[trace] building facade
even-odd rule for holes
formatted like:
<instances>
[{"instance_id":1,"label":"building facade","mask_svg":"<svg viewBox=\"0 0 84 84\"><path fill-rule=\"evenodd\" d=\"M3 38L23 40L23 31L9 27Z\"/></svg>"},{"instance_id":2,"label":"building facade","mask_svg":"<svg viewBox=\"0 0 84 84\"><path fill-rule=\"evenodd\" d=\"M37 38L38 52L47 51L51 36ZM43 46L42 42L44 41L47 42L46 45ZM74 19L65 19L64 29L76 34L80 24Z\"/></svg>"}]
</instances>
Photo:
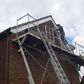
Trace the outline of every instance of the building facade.
<instances>
[{"instance_id":1,"label":"building facade","mask_svg":"<svg viewBox=\"0 0 84 84\"><path fill-rule=\"evenodd\" d=\"M0 84L30 84L28 78L28 74L27 70L25 66L24 60L23 60L21 52L17 52L17 51L19 48L18 42L15 40L17 31L16 33L17 28L18 27L14 26L0 33ZM49 62L47 69L47 73L46 71L45 74L43 81L42 80L42 79L44 71L45 68L49 58L46 52L45 47L41 40L40 35L39 37L37 26L33 25L30 21L29 26L27 37L25 41L23 46L28 50L28 52L24 52L30 69L32 76L34 80L35 84L40 84L41 82L42 81L42 84L57 84L58 80L58 79L54 71L51 63ZM73 61L66 62L71 59L66 57L61 55L62 54L56 54L57 57L68 79L70 83L71 84L80 84L79 77L79 75L75 67L75 65ZM59 39L55 38L53 40L53 35L58 36L53 33L56 33L52 31L55 24L53 18L51 16L47 16L40 19L38 19L38 22L40 31L44 31L44 34L45 32L48 39L48 40L52 45L56 45L60 47L61 45ZM26 29L28 25L27 23L22 23L24 24L20 24L18 28L18 35L21 42L23 36L22 35L22 31ZM52 29L45 29L45 25L46 25ZM32 22L36 24L36 21L32 21Z\"/></svg>"}]
</instances>

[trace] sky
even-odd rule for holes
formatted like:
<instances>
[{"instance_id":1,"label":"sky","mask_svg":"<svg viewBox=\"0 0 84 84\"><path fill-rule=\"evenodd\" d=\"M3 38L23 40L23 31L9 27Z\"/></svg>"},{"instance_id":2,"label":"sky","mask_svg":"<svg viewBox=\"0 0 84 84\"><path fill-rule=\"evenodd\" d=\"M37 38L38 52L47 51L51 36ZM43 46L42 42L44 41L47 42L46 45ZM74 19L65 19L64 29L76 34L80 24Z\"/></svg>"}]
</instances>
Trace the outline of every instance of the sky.
<instances>
[{"instance_id":1,"label":"sky","mask_svg":"<svg viewBox=\"0 0 84 84\"><path fill-rule=\"evenodd\" d=\"M61 24L63 26L65 33L66 37L70 38L74 41L78 43L83 46L84 46L84 0L0 0L0 32L1 32L6 29L15 25L16 25L16 23L17 19L28 13L34 17L38 19L39 18L41 18L46 16L51 15L57 24Z\"/></svg>"},{"instance_id":2,"label":"sky","mask_svg":"<svg viewBox=\"0 0 84 84\"><path fill-rule=\"evenodd\" d=\"M62 25L65 31L66 38L67 37L68 37L72 39L83 46L84 46L84 36L83 38L84 32L83 34L84 30L84 23L83 25L84 19L84 0L51 0L53 1L49 0L44 1L46 0L0 0L0 32L1 32L6 29L15 25L16 25L16 20L22 16L28 13L34 17L38 19L39 18L44 17L50 15L52 15L53 18L57 24L58 24L58 23Z\"/></svg>"}]
</instances>

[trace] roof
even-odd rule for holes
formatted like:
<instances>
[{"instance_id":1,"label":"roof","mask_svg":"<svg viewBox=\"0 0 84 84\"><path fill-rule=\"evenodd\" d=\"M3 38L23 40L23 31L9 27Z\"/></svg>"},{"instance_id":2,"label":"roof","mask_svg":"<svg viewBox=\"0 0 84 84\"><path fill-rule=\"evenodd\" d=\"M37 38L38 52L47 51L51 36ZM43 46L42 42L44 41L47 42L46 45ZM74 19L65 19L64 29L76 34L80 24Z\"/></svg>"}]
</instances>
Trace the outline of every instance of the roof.
<instances>
[{"instance_id":1,"label":"roof","mask_svg":"<svg viewBox=\"0 0 84 84\"><path fill-rule=\"evenodd\" d=\"M54 21L51 15L47 16L34 20L30 21L29 22L30 25L29 26L30 28L35 25L32 24L31 26L31 22L32 23L36 24L36 20L37 20L39 24L43 23L47 21L52 20L53 23ZM7 33L16 33L17 24L16 26L10 27L5 30L1 32L0 33L0 38L7 35ZM19 24L18 27L18 32L23 30L27 28L28 28L28 22L24 22L26 23Z\"/></svg>"},{"instance_id":2,"label":"roof","mask_svg":"<svg viewBox=\"0 0 84 84\"><path fill-rule=\"evenodd\" d=\"M0 33L0 39L6 36L11 33L10 30L10 28L7 29Z\"/></svg>"},{"instance_id":3,"label":"roof","mask_svg":"<svg viewBox=\"0 0 84 84\"><path fill-rule=\"evenodd\" d=\"M42 18L30 21L29 22L29 28L33 27L33 26L44 23L51 20L53 23L54 25L55 23L55 21L53 19L51 15L48 15L50 16L42 17ZM22 31L28 28L28 22L20 24L18 26L18 32ZM15 27L9 27L11 28L11 32L14 33L16 33L17 26L13 26ZM38 24L37 23L38 20ZM33 24L32 25L32 23L33 23Z\"/></svg>"},{"instance_id":4,"label":"roof","mask_svg":"<svg viewBox=\"0 0 84 84\"><path fill-rule=\"evenodd\" d=\"M49 16L47 16L37 19L37 20L38 21L44 19L48 18L49 17L53 18L52 17L50 14ZM28 24L28 22L24 22L26 23L23 23L18 25L20 27ZM29 21L30 24L31 23L36 22L36 20L31 20L33 21ZM17 26L16 24L16 26L10 27L12 29L16 28Z\"/></svg>"}]
</instances>

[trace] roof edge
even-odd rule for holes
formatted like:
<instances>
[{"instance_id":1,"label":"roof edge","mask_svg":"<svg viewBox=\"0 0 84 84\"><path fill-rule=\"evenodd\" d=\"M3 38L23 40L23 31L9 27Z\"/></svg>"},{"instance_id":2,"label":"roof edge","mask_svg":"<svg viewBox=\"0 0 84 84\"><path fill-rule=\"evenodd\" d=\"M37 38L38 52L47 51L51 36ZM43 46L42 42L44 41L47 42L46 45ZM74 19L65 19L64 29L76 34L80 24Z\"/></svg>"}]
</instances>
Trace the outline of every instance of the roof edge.
<instances>
[{"instance_id":1,"label":"roof edge","mask_svg":"<svg viewBox=\"0 0 84 84\"><path fill-rule=\"evenodd\" d=\"M16 25L17 26L10 27L7 29L1 32L0 33L0 38L4 35L7 33L5 32L10 33L11 33L11 29L14 29L18 26ZM48 18L49 17L51 17L52 21L53 19L51 15L49 15L44 17L34 20L30 21L29 23L31 23L36 21L37 20L37 21ZM28 24L28 22L23 23L18 25L20 27L25 25Z\"/></svg>"},{"instance_id":2,"label":"roof edge","mask_svg":"<svg viewBox=\"0 0 84 84\"><path fill-rule=\"evenodd\" d=\"M11 33L10 30L10 28L7 29L0 33L0 39L7 36L7 35Z\"/></svg>"},{"instance_id":3,"label":"roof edge","mask_svg":"<svg viewBox=\"0 0 84 84\"><path fill-rule=\"evenodd\" d=\"M52 16L50 15L43 17L35 20L29 21L29 23L31 23L36 21L37 20L37 21L40 20L50 17L52 18ZM24 25L28 24L28 22L26 22L24 23L22 23L18 25L20 28L20 26L24 26ZM17 25L15 26L9 28L12 29L13 29L17 27Z\"/></svg>"}]
</instances>

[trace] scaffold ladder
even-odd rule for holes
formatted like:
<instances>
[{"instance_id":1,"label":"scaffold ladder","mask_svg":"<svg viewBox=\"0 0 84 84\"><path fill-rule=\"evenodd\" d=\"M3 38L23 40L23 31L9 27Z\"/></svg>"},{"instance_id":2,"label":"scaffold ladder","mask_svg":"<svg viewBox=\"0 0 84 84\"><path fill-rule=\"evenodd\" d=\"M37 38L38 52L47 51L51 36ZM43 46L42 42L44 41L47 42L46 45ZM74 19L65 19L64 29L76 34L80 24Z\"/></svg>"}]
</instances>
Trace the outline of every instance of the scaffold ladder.
<instances>
[{"instance_id":1,"label":"scaffold ladder","mask_svg":"<svg viewBox=\"0 0 84 84\"><path fill-rule=\"evenodd\" d=\"M35 84L30 70L26 57L23 49L21 45L21 43L19 39L18 38L18 42L21 52L25 65L28 73L28 79L30 84Z\"/></svg>"},{"instance_id":2,"label":"scaffold ladder","mask_svg":"<svg viewBox=\"0 0 84 84\"><path fill-rule=\"evenodd\" d=\"M49 56L50 61L52 65L56 75L57 75L59 81L58 84L70 84L66 75L65 74L65 73L62 68L62 67L59 62L57 58L55 53L54 52L51 46L48 41L48 40L45 35L43 31L42 34L39 29L39 33L44 44L46 48L47 52Z\"/></svg>"}]
</instances>

